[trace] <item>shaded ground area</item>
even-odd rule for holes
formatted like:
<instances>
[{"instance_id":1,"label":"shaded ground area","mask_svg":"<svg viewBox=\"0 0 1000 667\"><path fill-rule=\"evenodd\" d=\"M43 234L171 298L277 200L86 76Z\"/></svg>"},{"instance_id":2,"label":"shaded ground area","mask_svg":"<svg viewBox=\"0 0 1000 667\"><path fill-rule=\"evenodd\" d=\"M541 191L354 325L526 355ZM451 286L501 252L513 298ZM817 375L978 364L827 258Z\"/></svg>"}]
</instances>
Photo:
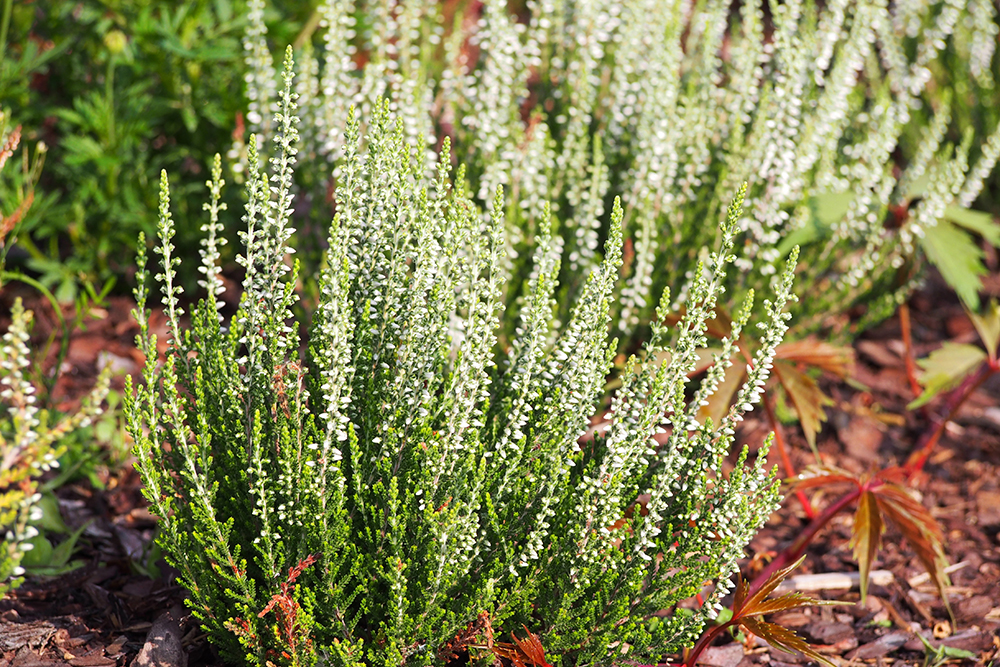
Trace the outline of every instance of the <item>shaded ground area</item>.
<instances>
[{"instance_id":1,"label":"shaded ground area","mask_svg":"<svg viewBox=\"0 0 1000 667\"><path fill-rule=\"evenodd\" d=\"M1000 377L994 377L971 397L947 432L914 486L943 528L951 568L949 596L958 625L951 623L932 583L892 525L873 569L878 569L866 603L798 610L770 619L801 632L835 664L923 665L928 652L916 635L922 634L934 645L965 649L976 656L963 664L1000 664ZM136 473L128 466L96 466L90 479L73 480L57 490L62 515L71 529L87 524L77 556L86 562L81 568L52 580L30 580L0 605L0 667L148 665L218 665L202 633L179 608L184 593L150 545L156 523L145 508ZM823 387L836 400L818 443L823 461L856 472L903 462L929 421L928 413L904 408L913 398L906 376L899 319L893 318L856 342L856 387L827 382ZM63 367L64 374L51 393L59 408L71 408L92 384L99 364L110 363L121 373L135 373L141 360L133 347L132 302L113 297L73 335ZM816 539L794 581L797 587L816 586L814 573L842 574L838 581L822 580L814 596L857 603L856 566L849 544L852 513L844 512ZM945 341L976 343L977 336L953 294L934 280L910 301L916 357L924 356ZM807 521L797 500L789 498L747 550L758 556L743 571L757 569L801 533ZM705 663L717 667L801 664L805 659L775 650L751 637L741 644L729 639L705 653ZM35 339L42 345L58 324L47 304L32 298L28 306L36 311ZM801 469L813 458L795 426L787 427L795 462ZM767 428L760 418L747 421L741 440L759 444ZM16 288L0 296L0 312L6 312ZM1000 275L988 279L988 290L1000 295ZM153 328L162 328L163 318L154 314ZM817 506L834 498L816 498Z\"/></svg>"}]
</instances>

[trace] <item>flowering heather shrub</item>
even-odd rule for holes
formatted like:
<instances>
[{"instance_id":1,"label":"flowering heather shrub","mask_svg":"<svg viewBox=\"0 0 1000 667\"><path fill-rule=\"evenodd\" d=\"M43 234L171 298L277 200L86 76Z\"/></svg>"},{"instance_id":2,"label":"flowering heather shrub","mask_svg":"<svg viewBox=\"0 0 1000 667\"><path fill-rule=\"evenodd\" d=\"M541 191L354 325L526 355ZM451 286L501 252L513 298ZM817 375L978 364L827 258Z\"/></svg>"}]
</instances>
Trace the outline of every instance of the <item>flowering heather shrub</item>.
<instances>
[{"instance_id":1,"label":"flowering heather shrub","mask_svg":"<svg viewBox=\"0 0 1000 667\"><path fill-rule=\"evenodd\" d=\"M682 0L529 0L525 16L511 16L506 0L487 0L452 18L453 3L368 3L357 0L329 0L323 4L324 48L300 84L307 127L313 128L303 152L337 163L343 151L336 123L349 103L368 106L376 93L395 99L409 144L422 151L446 134L469 171L477 201L486 205L498 185L504 185L512 298L518 294L549 201L554 231L566 245L560 284L575 295L599 258L599 244L609 233L606 213L613 196L622 196L626 253L619 325L628 336L650 319L662 288L691 278L705 248L720 240L713 224L740 183L748 182L738 269L727 276L731 311L749 288L772 290L792 245L803 246L796 288L810 295L794 308L797 334L847 323L836 319L854 305L868 306L859 329L889 314L915 284L913 261L928 256L974 308L982 265L969 231L1000 243L1000 232L991 221L965 215L1000 154L1000 125L985 118L978 129L981 139L946 143L951 121L951 95L925 89L934 71L970 70L977 81L990 83L997 19L994 3L983 0L835 0L827 3L750 1L734 6L721 0L693 3ZM247 46L251 98L267 118L270 69L261 14L265 0L254 0Z\"/></svg>"},{"instance_id":2,"label":"flowering heather shrub","mask_svg":"<svg viewBox=\"0 0 1000 667\"><path fill-rule=\"evenodd\" d=\"M20 564L23 554L34 547L33 539L39 538L38 530L29 523L41 519L41 511L36 505L42 496L37 492L39 478L43 473L56 466L63 449L58 443L61 438L77 428L85 427L102 412L101 404L108 392L110 374L102 373L95 388L76 413L53 424L48 423L49 415L36 406L35 388L25 376L25 369L32 363L27 345L31 312L25 310L18 298L11 311L12 323L0 346L0 406L3 410L0 420L0 532L4 536L0 554L0 596L22 584L24 571Z\"/></svg>"},{"instance_id":3,"label":"flowering heather shrub","mask_svg":"<svg viewBox=\"0 0 1000 667\"><path fill-rule=\"evenodd\" d=\"M85 427L102 412L101 405L108 392L110 374L102 373L95 388L76 414L50 425L50 415L36 405L36 390L24 373L32 362L28 344L32 313L24 309L21 300L17 298L11 310L12 321L0 344L0 535L4 536L0 550L0 597L21 584L25 570L20 564L24 553L35 547L35 540L45 540L31 523L41 518L41 509L36 505L41 498L37 490L40 476L56 465L64 449L57 444L62 437L79 427ZM26 155L24 161L27 174L20 187L0 190L21 196L12 197L12 210L6 213L0 209L0 288L5 278L5 256L13 241L13 233L33 201L32 186L40 165L37 156L44 149L38 148L35 166L28 170ZM14 154L20 141L20 126L8 129L6 114L0 109L0 172Z\"/></svg>"},{"instance_id":4,"label":"flowering heather shrub","mask_svg":"<svg viewBox=\"0 0 1000 667\"><path fill-rule=\"evenodd\" d=\"M687 315L671 330L657 325L606 410L606 428L591 429L617 343L608 337L615 286L623 256L622 207L614 201L608 238L560 330L555 319L561 253L542 212L514 341L501 357L495 350L505 272L505 198L499 187L487 216L476 206L460 172L452 177L447 141L430 175L422 153L407 142L407 115L394 116L382 100L372 105L363 137L358 114L350 113L318 299L309 324L308 351L303 353L294 311L299 264L287 262L298 133L289 50L275 118L269 170L260 168L256 137L249 138L243 239L243 295L236 315L226 321L218 310L221 161L215 163L202 265L208 295L190 313L190 328L183 327L166 174L162 180L160 219L161 291L170 337L167 358L159 365L146 309L149 292L143 241L137 291L140 348L148 358L143 380L127 388L126 416L150 507L160 518L160 544L190 593L189 605L227 660L251 664L442 665L459 642L471 648L492 638L477 633L531 630L554 666L650 662L693 641L728 589L745 545L778 503L776 479L764 468L765 446L752 463L744 450L732 472L721 473L738 423L757 400L786 323L795 250L783 271L773 301L765 301L759 353L736 403L719 424L699 424L696 411L718 386L753 304L748 297L707 378L695 389L687 379L706 343L705 331L730 266L743 195L740 188L720 228L720 243L689 285ZM691 610L676 607L700 592L706 599Z\"/></svg>"}]
</instances>

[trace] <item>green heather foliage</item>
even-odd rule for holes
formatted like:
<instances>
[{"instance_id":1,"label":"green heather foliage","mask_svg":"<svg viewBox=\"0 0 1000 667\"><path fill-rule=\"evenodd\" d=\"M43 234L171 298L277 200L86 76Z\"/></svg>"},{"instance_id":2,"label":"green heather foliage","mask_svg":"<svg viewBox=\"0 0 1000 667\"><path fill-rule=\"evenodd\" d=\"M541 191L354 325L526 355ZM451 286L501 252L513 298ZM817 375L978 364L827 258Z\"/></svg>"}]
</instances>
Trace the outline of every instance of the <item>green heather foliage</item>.
<instances>
[{"instance_id":1,"label":"green heather foliage","mask_svg":"<svg viewBox=\"0 0 1000 667\"><path fill-rule=\"evenodd\" d=\"M526 626L540 637L549 661L558 666L650 662L693 641L727 590L745 546L778 503L776 480L764 465L765 446L752 463L745 448L732 472L721 472L743 414L757 402L785 325L796 251L792 251L772 301L764 301L758 357L735 405L718 425L698 423L697 409L719 384L753 304L748 297L706 380L696 386L687 379L706 344L706 324L724 287L741 216L741 188L720 227L720 242L688 285L686 317L672 329L655 325L644 348L630 363L610 406L601 402L616 343L609 339L612 304L623 256L622 207L613 201L607 239L561 327L555 319L561 256L542 209L515 336L503 355L495 352L506 270L506 199L498 187L488 214L477 207L445 144L432 171L407 140L407 115L394 115L385 101L372 103L363 133L359 114L349 111L332 225L310 323L296 321L298 263L289 263L297 118L289 52L273 123L270 167L260 165L256 138L249 139L242 238L243 293L237 313L227 321L219 311L220 161L215 162L201 266L208 295L186 316L181 309L167 177L162 177L159 229L160 287L170 338L166 359L159 364L146 308L150 290L141 241L137 292L140 347L148 359L142 382L129 383L125 414L151 510L160 517L160 544L190 593L189 605L227 660L243 664L440 665L442 647L486 612L498 634ZM675 606L702 591L705 605L685 610ZM308 324L308 351L302 351L299 328ZM628 511L643 493L647 512ZM608 411L601 427L591 427L597 411Z\"/></svg>"},{"instance_id":2,"label":"green heather foliage","mask_svg":"<svg viewBox=\"0 0 1000 667\"><path fill-rule=\"evenodd\" d=\"M630 248L624 261L619 326L631 338L652 315L663 287L686 282L720 234L713 224L740 183L748 182L738 271L728 273L726 308L733 311L749 289L774 290L791 247L803 247L795 289L810 296L793 307L796 336L826 328L849 335L890 314L915 285L914 263L927 256L974 309L983 266L972 234L1000 244L1000 228L987 218L965 215L1000 156L1000 126L996 114L979 114L973 127L965 110L973 82L985 107L998 108L992 78L997 22L996 4L987 0L847 0L732 3L724 0L529 0L518 17L506 0L461 5L402 0L396 3L326 0L321 7L323 47L307 53L302 82L305 159L325 155L336 169L342 146L337 124L350 103L366 109L376 94L396 100L409 143L422 151L447 135L475 184L476 200L486 207L498 184L504 186L512 287L528 277L533 244L547 214L565 249L560 278L563 291L576 294L599 259L599 244L609 233L605 213L616 195L624 200L623 229ZM257 131L266 130L276 85L261 18L265 0L251 0L247 36L248 90ZM849 332L844 314L853 306L865 306L868 314ZM950 108L956 95L960 105L956 132Z\"/></svg>"}]
</instances>

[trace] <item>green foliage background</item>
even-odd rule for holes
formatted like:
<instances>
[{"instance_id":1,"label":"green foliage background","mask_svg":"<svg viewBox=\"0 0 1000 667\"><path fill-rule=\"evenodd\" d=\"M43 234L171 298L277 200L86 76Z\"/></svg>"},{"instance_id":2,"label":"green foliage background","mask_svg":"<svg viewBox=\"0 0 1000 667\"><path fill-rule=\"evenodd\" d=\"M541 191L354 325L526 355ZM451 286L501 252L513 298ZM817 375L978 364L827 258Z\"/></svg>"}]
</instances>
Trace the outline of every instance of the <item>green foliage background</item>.
<instances>
[{"instance_id":1,"label":"green foliage background","mask_svg":"<svg viewBox=\"0 0 1000 667\"><path fill-rule=\"evenodd\" d=\"M177 210L194 214L201 209L211 155L228 150L237 116L245 107L242 92L242 48L246 3L241 0L82 0L77 2L4 0L0 4L6 30L0 37L0 102L24 128L26 143L44 142L50 150L34 208L19 232L19 248L9 260L35 273L63 300L71 300L82 286L89 284L98 291L129 273L134 263L134 241L139 231L155 232L157 174L164 168L174 176ZM308 2L281 2L281 15L274 9L269 14L276 40L291 41L312 10ZM183 249L194 252L198 228L180 228L177 241Z\"/></svg>"}]
</instances>

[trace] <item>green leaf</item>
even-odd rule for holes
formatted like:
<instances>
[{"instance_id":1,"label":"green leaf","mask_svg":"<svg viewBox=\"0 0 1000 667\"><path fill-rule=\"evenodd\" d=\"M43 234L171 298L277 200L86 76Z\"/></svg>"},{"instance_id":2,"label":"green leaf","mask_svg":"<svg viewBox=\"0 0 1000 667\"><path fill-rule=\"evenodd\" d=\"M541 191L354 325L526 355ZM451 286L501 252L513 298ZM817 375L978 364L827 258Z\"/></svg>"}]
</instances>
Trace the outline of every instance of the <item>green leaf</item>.
<instances>
[{"instance_id":1,"label":"green leaf","mask_svg":"<svg viewBox=\"0 0 1000 667\"><path fill-rule=\"evenodd\" d=\"M803 226L794 229L787 233L776 248L779 259L787 256L795 246L804 246L818 239L828 237L832 226L843 218L855 196L853 192L828 192L814 195L809 198L808 205L811 213Z\"/></svg>"},{"instance_id":2,"label":"green leaf","mask_svg":"<svg viewBox=\"0 0 1000 667\"><path fill-rule=\"evenodd\" d=\"M793 365L787 362L775 361L774 366L775 375L789 397L796 412L806 438L811 448L816 452L816 435L826 418L824 406L833 404L832 400L822 392L815 381L807 375L801 372Z\"/></svg>"},{"instance_id":3,"label":"green leaf","mask_svg":"<svg viewBox=\"0 0 1000 667\"><path fill-rule=\"evenodd\" d=\"M995 298L988 305L983 314L979 314L970 312L969 316L986 348L991 361L996 361L997 346L1000 341L1000 305Z\"/></svg>"},{"instance_id":4,"label":"green leaf","mask_svg":"<svg viewBox=\"0 0 1000 667\"><path fill-rule=\"evenodd\" d=\"M810 220L804 226L792 230L786 235L782 239L776 248L778 254L778 258L785 258L795 246L805 246L820 237L821 231L814 221Z\"/></svg>"},{"instance_id":5,"label":"green leaf","mask_svg":"<svg viewBox=\"0 0 1000 667\"><path fill-rule=\"evenodd\" d=\"M820 224L822 228L827 228L840 221L846 214L855 197L854 191L845 191L836 193L830 192L817 194L809 198L809 204L815 218Z\"/></svg>"},{"instance_id":6,"label":"green leaf","mask_svg":"<svg viewBox=\"0 0 1000 667\"><path fill-rule=\"evenodd\" d=\"M860 481L856 475L845 470L832 466L809 466L796 478L787 481L791 486L793 490L802 490L837 484L852 483L860 486Z\"/></svg>"},{"instance_id":7,"label":"green leaf","mask_svg":"<svg viewBox=\"0 0 1000 667\"><path fill-rule=\"evenodd\" d=\"M881 543L881 537L885 530L874 495L871 491L866 491L861 494L855 515L850 542L854 557L859 566L861 598L863 602L866 598L870 569Z\"/></svg>"},{"instance_id":8,"label":"green leaf","mask_svg":"<svg viewBox=\"0 0 1000 667\"><path fill-rule=\"evenodd\" d=\"M919 633L916 634L918 638L924 646L925 654L925 665L932 667L943 663L950 659L960 659L973 660L977 657L975 653L967 650L948 646L943 644L936 647L931 644L926 637Z\"/></svg>"},{"instance_id":9,"label":"green leaf","mask_svg":"<svg viewBox=\"0 0 1000 667\"><path fill-rule=\"evenodd\" d=\"M31 545L30 549L25 552L20 564L29 571L35 567L47 565L53 552L53 548L51 543L44 535L38 535L26 541L23 546Z\"/></svg>"},{"instance_id":10,"label":"green leaf","mask_svg":"<svg viewBox=\"0 0 1000 667\"><path fill-rule=\"evenodd\" d=\"M958 385L966 375L975 369L988 356L982 349L974 345L945 342L942 347L916 362L924 371L920 378L925 391L906 407L911 410L926 404L937 395Z\"/></svg>"},{"instance_id":11,"label":"green leaf","mask_svg":"<svg viewBox=\"0 0 1000 667\"><path fill-rule=\"evenodd\" d=\"M938 224L925 229L921 244L929 260L938 268L946 282L954 289L963 302L973 310L979 310L979 298L978 293L981 287L981 277L988 272L983 263L983 252L967 232L947 220L940 220Z\"/></svg>"},{"instance_id":12,"label":"green leaf","mask_svg":"<svg viewBox=\"0 0 1000 667\"><path fill-rule=\"evenodd\" d=\"M946 658L969 659L974 659L978 656L974 652L956 647L945 645L941 645L942 653Z\"/></svg>"},{"instance_id":13,"label":"green leaf","mask_svg":"<svg viewBox=\"0 0 1000 667\"><path fill-rule=\"evenodd\" d=\"M26 552L21 565L33 575L51 576L55 574L61 574L68 565L79 538L91 522L88 522L75 531L55 548L46 537L40 535L29 541L35 546L30 551Z\"/></svg>"},{"instance_id":14,"label":"green leaf","mask_svg":"<svg viewBox=\"0 0 1000 667\"><path fill-rule=\"evenodd\" d=\"M67 563L60 567L42 566L30 568L30 575L37 577L48 577L52 578L61 576L67 573L80 568L87 563L81 559L77 559Z\"/></svg>"},{"instance_id":15,"label":"green leaf","mask_svg":"<svg viewBox=\"0 0 1000 667\"><path fill-rule=\"evenodd\" d=\"M53 494L49 493L44 493L36 505L37 508L41 510L41 518L37 521L31 523L43 532L65 533L71 532L62 519L57 500Z\"/></svg>"},{"instance_id":16,"label":"green leaf","mask_svg":"<svg viewBox=\"0 0 1000 667\"><path fill-rule=\"evenodd\" d=\"M908 188L902 193L905 200L912 200L918 197L923 197L927 195L930 182L930 176L925 172L921 177L910 182Z\"/></svg>"},{"instance_id":17,"label":"green leaf","mask_svg":"<svg viewBox=\"0 0 1000 667\"><path fill-rule=\"evenodd\" d=\"M993 246L1000 247L1000 226L990 214L957 206L950 206L945 210L944 217L949 221L981 236Z\"/></svg>"},{"instance_id":18,"label":"green leaf","mask_svg":"<svg viewBox=\"0 0 1000 667\"><path fill-rule=\"evenodd\" d=\"M66 539L53 549L47 566L55 568L62 568L67 564L76 546L77 541L84 531L90 525L89 521L73 532L67 539Z\"/></svg>"}]
</instances>

